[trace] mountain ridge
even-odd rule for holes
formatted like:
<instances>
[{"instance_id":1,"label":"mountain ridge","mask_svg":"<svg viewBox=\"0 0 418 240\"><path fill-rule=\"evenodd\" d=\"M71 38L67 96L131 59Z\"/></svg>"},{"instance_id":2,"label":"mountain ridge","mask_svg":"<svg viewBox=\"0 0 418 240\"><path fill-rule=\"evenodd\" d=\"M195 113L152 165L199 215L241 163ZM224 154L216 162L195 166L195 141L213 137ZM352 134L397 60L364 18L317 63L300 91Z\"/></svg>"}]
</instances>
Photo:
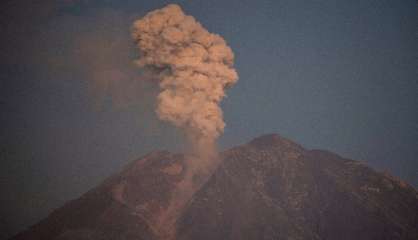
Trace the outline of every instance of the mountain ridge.
<instances>
[{"instance_id":1,"label":"mountain ridge","mask_svg":"<svg viewBox=\"0 0 418 240\"><path fill-rule=\"evenodd\" d=\"M360 162L343 158L333 153L322 150L306 150L300 145L277 134L269 134L258 137L247 143L224 151L220 154L222 161L209 179L193 196L184 208L176 222L176 239L183 240L199 239L203 240L210 239L416 239L418 235L415 225L418 221L418 193L412 186L392 176L380 173ZM174 186L184 177L187 155L165 151L154 151L129 164L118 173L106 179L102 184L56 210L38 224L12 238L16 240L25 239L164 239L155 228L154 218L169 205Z\"/></svg>"}]
</instances>

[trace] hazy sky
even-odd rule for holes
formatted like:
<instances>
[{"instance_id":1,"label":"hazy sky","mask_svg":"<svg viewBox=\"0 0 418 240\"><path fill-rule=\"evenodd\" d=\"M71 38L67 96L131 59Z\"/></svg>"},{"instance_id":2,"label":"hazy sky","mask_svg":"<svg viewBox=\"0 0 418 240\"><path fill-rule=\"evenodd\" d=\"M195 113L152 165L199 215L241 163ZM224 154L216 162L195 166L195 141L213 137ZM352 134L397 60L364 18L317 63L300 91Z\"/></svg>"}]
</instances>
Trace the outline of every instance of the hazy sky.
<instances>
[{"instance_id":1,"label":"hazy sky","mask_svg":"<svg viewBox=\"0 0 418 240\"><path fill-rule=\"evenodd\" d=\"M418 5L416 0L324 0L320 1L280 0L198 0L188 1L130 0L124 1L98 0L36 1L2 1L0 8L1 39L0 64L1 147L0 186L0 238L8 236L46 216L51 210L80 195L129 162L155 149L180 151L184 148L181 134L171 126L158 122L153 111L155 88L143 82L133 62L137 53L130 37L131 22L149 11L177 2L187 14L192 15L210 31L222 35L235 53L239 82L227 92L228 96L222 103L227 127L218 144L223 148L244 143L259 135L276 132L309 148L326 149L352 159L361 160L381 171L386 170L418 187Z\"/></svg>"}]
</instances>

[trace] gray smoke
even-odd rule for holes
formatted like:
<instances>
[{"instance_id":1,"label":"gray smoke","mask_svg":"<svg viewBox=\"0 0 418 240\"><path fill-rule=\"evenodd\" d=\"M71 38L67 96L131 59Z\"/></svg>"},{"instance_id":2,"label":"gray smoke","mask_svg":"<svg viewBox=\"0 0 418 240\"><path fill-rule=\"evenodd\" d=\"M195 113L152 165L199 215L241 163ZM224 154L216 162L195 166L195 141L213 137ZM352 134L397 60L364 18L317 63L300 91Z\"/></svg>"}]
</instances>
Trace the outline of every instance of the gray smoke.
<instances>
[{"instance_id":1,"label":"gray smoke","mask_svg":"<svg viewBox=\"0 0 418 240\"><path fill-rule=\"evenodd\" d=\"M171 4L161 9L150 12L141 19L134 22L132 35L140 52L140 56L136 63L148 74L152 74L147 79L155 79L159 82L160 91L157 98L157 106L156 113L161 120L169 122L183 130L186 134L195 154L186 158L186 166L183 179L177 183L169 203L151 220L155 234L161 239L173 239L175 235L175 224L181 211L200 187L209 177L220 161L216 154L215 141L223 132L225 126L222 111L219 105L221 101L225 96L225 89L236 83L238 76L233 66L234 54L223 38L216 34L210 33L204 28L191 16L185 15L179 6Z\"/></svg>"},{"instance_id":2,"label":"gray smoke","mask_svg":"<svg viewBox=\"0 0 418 240\"><path fill-rule=\"evenodd\" d=\"M150 12L141 19L134 22L132 35L140 51L140 57L137 61L138 66L153 72L158 80L161 91L158 96L156 113L161 120L167 121L184 130L197 153L204 155L208 154L207 149L213 149L214 142L223 132L225 125L222 112L219 104L225 96L225 89L237 82L238 76L233 66L234 54L223 38L216 34L210 33L204 28L191 16L186 16L178 5L171 4L161 9Z\"/></svg>"}]
</instances>

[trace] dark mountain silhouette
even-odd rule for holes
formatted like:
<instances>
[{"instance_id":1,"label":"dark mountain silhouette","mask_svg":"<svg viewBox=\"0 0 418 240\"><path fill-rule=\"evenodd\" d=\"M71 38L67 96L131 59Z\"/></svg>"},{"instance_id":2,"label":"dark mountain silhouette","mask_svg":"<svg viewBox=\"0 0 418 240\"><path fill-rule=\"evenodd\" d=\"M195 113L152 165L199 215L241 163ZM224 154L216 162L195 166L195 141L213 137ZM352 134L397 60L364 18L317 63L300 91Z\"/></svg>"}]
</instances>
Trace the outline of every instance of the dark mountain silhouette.
<instances>
[{"instance_id":1,"label":"dark mountain silhouette","mask_svg":"<svg viewBox=\"0 0 418 240\"><path fill-rule=\"evenodd\" d=\"M413 187L387 174L377 172L360 162L342 158L335 154L320 150L307 150L296 144L277 135L267 135L255 139L247 144L224 151L221 155L223 161L206 183L195 193L177 220L176 240L236 240L311 239L372 240L418 239L418 193ZM154 222L156 214L167 206L175 184L182 179L185 167L185 156L163 151L151 153L133 162L122 171L106 180L102 184L53 212L45 219L11 239L14 240L67 240L85 240L89 239L106 240L114 239L123 240L148 240L159 239Z\"/></svg>"}]
</instances>

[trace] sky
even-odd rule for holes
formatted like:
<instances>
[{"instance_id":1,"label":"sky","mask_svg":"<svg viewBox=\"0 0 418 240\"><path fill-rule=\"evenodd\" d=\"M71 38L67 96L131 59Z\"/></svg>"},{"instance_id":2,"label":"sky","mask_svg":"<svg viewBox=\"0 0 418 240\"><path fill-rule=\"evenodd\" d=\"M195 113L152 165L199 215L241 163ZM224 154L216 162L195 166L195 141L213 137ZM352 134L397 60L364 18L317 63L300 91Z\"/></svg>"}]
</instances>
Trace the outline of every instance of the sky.
<instances>
[{"instance_id":1,"label":"sky","mask_svg":"<svg viewBox=\"0 0 418 240\"><path fill-rule=\"evenodd\" d=\"M207 29L222 36L235 53L235 66L239 76L239 82L227 92L227 97L222 103L226 128L218 143L220 149L242 144L262 134L277 133L296 142L309 149L326 149L347 158L363 161L379 171L386 171L418 187L418 3L414 0L325 0L319 1L285 0L213 0L209 1L115 0L66 0L58 1L10 0L1 2L0 11L0 104L1 108L0 161L0 239L4 239L45 217L68 200L76 198L122 168L126 164L153 150L163 149L179 152L186 148L183 134L171 126L158 120L154 112L157 88L152 84L142 80L138 69L133 62L139 54L130 36L132 22L152 10L163 7L169 3L178 3L188 15L192 15Z\"/></svg>"}]
</instances>

